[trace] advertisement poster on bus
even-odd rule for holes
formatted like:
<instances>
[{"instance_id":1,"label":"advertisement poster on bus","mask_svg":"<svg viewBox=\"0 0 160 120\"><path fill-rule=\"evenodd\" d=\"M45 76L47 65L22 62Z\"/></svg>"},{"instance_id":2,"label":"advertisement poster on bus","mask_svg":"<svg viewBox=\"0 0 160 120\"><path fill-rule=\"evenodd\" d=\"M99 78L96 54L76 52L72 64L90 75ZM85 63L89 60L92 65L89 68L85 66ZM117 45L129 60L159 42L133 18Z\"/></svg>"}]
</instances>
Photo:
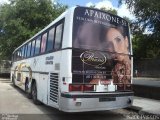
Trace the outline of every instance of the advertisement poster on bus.
<instances>
[{"instance_id":1,"label":"advertisement poster on bus","mask_svg":"<svg viewBox=\"0 0 160 120\"><path fill-rule=\"evenodd\" d=\"M130 41L129 30L127 21L117 16L101 11L93 9L80 7L76 7L74 14L73 23L73 40L72 63L73 83L94 84L110 84L112 80L114 84L130 84L131 82L131 60Z\"/></svg>"}]
</instances>

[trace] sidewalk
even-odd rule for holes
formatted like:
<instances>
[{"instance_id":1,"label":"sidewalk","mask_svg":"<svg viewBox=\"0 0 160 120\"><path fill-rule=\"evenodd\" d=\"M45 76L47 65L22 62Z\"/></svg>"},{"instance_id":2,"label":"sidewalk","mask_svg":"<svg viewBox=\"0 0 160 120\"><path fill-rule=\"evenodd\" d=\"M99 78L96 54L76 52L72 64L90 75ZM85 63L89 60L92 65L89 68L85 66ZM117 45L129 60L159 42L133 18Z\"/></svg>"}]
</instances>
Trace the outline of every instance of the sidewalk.
<instances>
[{"instance_id":1,"label":"sidewalk","mask_svg":"<svg viewBox=\"0 0 160 120\"><path fill-rule=\"evenodd\" d=\"M160 87L160 78L150 78L136 77L138 78L133 78L133 84L136 85L150 86L156 87Z\"/></svg>"},{"instance_id":2,"label":"sidewalk","mask_svg":"<svg viewBox=\"0 0 160 120\"><path fill-rule=\"evenodd\" d=\"M140 114L151 114L160 116L160 100L148 99L149 98L135 97L137 96L134 97L133 106L129 107L134 110L139 111Z\"/></svg>"},{"instance_id":3,"label":"sidewalk","mask_svg":"<svg viewBox=\"0 0 160 120\"><path fill-rule=\"evenodd\" d=\"M145 98L149 98L153 99L160 100L160 93L159 95L160 91L160 78L148 78L136 77L138 78L134 78L133 81L133 87L134 95L137 96L143 97Z\"/></svg>"},{"instance_id":4,"label":"sidewalk","mask_svg":"<svg viewBox=\"0 0 160 120\"><path fill-rule=\"evenodd\" d=\"M133 77L133 80L149 80L160 81L160 78L147 77Z\"/></svg>"}]
</instances>

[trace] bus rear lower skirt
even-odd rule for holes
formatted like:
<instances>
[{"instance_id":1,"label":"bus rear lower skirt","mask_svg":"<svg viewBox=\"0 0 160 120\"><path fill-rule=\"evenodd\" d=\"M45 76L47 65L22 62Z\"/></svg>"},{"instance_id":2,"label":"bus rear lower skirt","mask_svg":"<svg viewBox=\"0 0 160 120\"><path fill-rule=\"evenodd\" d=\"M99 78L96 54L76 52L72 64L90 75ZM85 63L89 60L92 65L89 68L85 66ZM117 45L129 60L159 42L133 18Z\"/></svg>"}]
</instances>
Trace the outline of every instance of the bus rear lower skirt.
<instances>
[{"instance_id":1,"label":"bus rear lower skirt","mask_svg":"<svg viewBox=\"0 0 160 120\"><path fill-rule=\"evenodd\" d=\"M61 93L61 97L70 98L93 98L108 97L119 97L128 96L132 96L135 94L132 92L111 92L109 93Z\"/></svg>"}]
</instances>

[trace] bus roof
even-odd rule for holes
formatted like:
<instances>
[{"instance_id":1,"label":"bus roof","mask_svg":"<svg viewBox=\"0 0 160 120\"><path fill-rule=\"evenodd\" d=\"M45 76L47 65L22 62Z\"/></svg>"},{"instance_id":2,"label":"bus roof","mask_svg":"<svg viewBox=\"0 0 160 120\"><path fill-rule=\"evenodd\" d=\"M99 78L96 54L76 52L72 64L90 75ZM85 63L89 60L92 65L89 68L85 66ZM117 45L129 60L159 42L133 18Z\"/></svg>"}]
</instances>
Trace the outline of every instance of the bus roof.
<instances>
[{"instance_id":1,"label":"bus roof","mask_svg":"<svg viewBox=\"0 0 160 120\"><path fill-rule=\"evenodd\" d=\"M40 34L44 31L46 30L53 25L58 21L62 19L64 16L65 18L66 13L68 13L70 11L75 11L73 10L77 7L71 7L71 8L64 12L57 18L48 25L45 27L40 31L34 35L34 36L27 40L21 45L15 49L13 53L18 49L20 48L25 44Z\"/></svg>"},{"instance_id":2,"label":"bus roof","mask_svg":"<svg viewBox=\"0 0 160 120\"><path fill-rule=\"evenodd\" d=\"M75 8L79 7L82 8L87 8L93 10L99 11L102 12L115 16L116 16L118 15L114 15L105 11L95 8L86 7L78 6L79 5L72 7L67 10L64 12L57 18L48 25L45 27L40 31L34 35L34 36L27 40L21 45L15 49L13 53L18 49L20 48L25 44L31 40L36 37L43 32L53 25L64 17L66 17L66 14L70 12L72 12L69 14L72 14L74 12ZM119 16L118 17L122 19L128 23L125 19Z\"/></svg>"}]
</instances>

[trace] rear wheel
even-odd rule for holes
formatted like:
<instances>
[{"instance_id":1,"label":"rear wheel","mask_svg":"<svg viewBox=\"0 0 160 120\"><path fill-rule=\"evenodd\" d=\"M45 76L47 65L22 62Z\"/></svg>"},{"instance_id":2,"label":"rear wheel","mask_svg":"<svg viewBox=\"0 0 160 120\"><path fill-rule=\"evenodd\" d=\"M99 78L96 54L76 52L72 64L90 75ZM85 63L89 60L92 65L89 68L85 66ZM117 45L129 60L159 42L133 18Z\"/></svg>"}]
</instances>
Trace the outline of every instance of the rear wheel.
<instances>
[{"instance_id":1,"label":"rear wheel","mask_svg":"<svg viewBox=\"0 0 160 120\"><path fill-rule=\"evenodd\" d=\"M36 82L34 82L32 86L32 93L31 91L32 97L34 104L38 105L41 104L39 100L37 98L37 89Z\"/></svg>"},{"instance_id":2,"label":"rear wheel","mask_svg":"<svg viewBox=\"0 0 160 120\"><path fill-rule=\"evenodd\" d=\"M13 74L12 77L12 82L14 87L16 87L15 83L15 79Z\"/></svg>"},{"instance_id":3,"label":"rear wheel","mask_svg":"<svg viewBox=\"0 0 160 120\"><path fill-rule=\"evenodd\" d=\"M29 82L28 78L27 77L25 84L25 91L27 95L27 98L31 99L32 97L31 91L30 93L29 91L29 86L28 88Z\"/></svg>"}]
</instances>

